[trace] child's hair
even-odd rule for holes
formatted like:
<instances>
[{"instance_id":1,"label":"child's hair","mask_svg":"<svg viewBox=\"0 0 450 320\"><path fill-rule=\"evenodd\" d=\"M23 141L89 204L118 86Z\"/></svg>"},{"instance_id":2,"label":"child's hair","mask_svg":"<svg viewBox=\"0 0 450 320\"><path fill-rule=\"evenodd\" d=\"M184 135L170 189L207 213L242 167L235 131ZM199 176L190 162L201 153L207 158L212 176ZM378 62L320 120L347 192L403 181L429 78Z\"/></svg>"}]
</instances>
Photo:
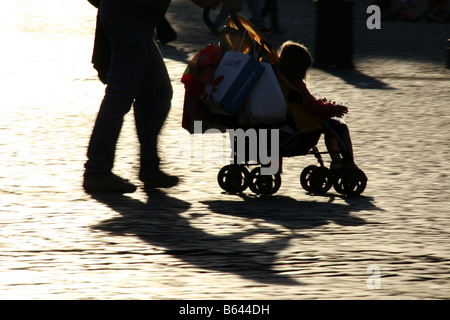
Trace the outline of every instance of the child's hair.
<instances>
[{"instance_id":1,"label":"child's hair","mask_svg":"<svg viewBox=\"0 0 450 320\"><path fill-rule=\"evenodd\" d=\"M281 46L278 51L279 56L280 60L279 68L282 74L289 80L302 79L302 80L306 77L306 73L308 69L312 66L312 58L308 50L304 45L291 41L285 41Z\"/></svg>"}]
</instances>

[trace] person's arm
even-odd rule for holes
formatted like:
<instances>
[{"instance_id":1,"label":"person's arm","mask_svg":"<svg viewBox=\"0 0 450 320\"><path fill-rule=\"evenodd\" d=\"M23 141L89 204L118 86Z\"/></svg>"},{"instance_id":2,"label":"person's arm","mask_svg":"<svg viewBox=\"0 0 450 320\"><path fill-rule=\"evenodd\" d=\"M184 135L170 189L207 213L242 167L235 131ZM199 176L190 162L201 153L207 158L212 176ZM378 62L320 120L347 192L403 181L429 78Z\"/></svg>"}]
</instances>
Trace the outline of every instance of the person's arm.
<instances>
[{"instance_id":1,"label":"person's arm","mask_svg":"<svg viewBox=\"0 0 450 320\"><path fill-rule=\"evenodd\" d=\"M317 99L311 94L307 88L305 83L303 81L299 81L294 85L301 91L305 105L311 112L323 118L327 118L337 116L341 116L349 111L346 106L336 105L330 102L325 102L319 99Z\"/></svg>"},{"instance_id":2,"label":"person's arm","mask_svg":"<svg viewBox=\"0 0 450 320\"><path fill-rule=\"evenodd\" d=\"M342 117L343 115L348 113L348 107L330 102L325 102L321 100L316 100L316 109L315 107L316 113L317 113L323 117L332 117L334 116L338 117Z\"/></svg>"}]
</instances>

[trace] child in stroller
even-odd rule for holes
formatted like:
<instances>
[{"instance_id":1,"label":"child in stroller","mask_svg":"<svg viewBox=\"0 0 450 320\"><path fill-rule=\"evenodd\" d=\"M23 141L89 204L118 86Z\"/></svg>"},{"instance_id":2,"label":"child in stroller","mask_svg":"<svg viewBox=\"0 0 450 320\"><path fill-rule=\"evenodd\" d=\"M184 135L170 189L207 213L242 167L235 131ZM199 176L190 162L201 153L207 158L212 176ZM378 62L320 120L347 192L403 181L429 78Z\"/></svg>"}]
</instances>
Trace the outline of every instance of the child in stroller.
<instances>
[{"instance_id":1,"label":"child in stroller","mask_svg":"<svg viewBox=\"0 0 450 320\"><path fill-rule=\"evenodd\" d=\"M312 58L306 47L298 43L287 41L278 49L279 59L278 67L280 83L288 108L287 125L280 128L280 152L282 156L305 154L316 146L322 133L324 133L326 146L332 160L330 168L335 181L335 188L342 193L353 194L359 194L364 190L367 179L362 171L356 167L354 161L352 144L348 128L344 121L336 119L348 113L348 107L323 100L317 99L311 94L306 86L305 81L308 69L312 66ZM328 189L329 182L319 178L320 184L312 184L308 179L315 167L304 168L302 186L310 192L322 192L324 188ZM352 175L354 181L350 182ZM322 167L321 172L325 173Z\"/></svg>"},{"instance_id":2,"label":"child in stroller","mask_svg":"<svg viewBox=\"0 0 450 320\"><path fill-rule=\"evenodd\" d=\"M316 145L323 130L323 120L334 129L345 145L346 153L342 154L339 145L337 138L327 131L325 133L325 143L332 159L331 170L336 171L345 163L349 163L353 162L353 156L352 145L348 128L344 122L336 119L348 113L348 108L342 105L336 104L315 98L308 90L304 81L306 77L308 69L312 66L312 59L310 54L305 46L291 41L287 41L279 48L280 63L278 68L281 74L280 85L287 101L288 109L288 123L295 128L300 133L295 137L296 143L288 143L284 148L283 152L286 154L297 144L296 150L290 152L298 152L307 151ZM281 129L282 141L291 138L292 131L285 127Z\"/></svg>"}]
</instances>

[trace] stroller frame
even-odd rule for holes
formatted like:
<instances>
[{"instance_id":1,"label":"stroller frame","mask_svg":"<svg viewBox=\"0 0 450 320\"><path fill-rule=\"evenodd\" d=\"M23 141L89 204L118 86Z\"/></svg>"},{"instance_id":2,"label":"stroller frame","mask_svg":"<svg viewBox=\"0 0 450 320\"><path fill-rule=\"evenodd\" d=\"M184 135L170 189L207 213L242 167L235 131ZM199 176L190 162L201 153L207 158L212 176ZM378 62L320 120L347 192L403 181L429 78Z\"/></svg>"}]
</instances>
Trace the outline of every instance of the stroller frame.
<instances>
[{"instance_id":1,"label":"stroller frame","mask_svg":"<svg viewBox=\"0 0 450 320\"><path fill-rule=\"evenodd\" d=\"M345 166L333 173L325 165L322 155L330 152L320 152L316 145L305 153L301 153L284 157L302 156L312 154L316 159L319 165L310 165L304 168L300 175L300 183L304 190L311 194L322 194L327 192L333 187L340 194L348 196L361 194L366 189L367 178L363 171L355 166ZM257 195L273 195L278 191L281 185L282 157L279 158L279 169L277 173L270 175L263 175L260 171L265 165L261 164L259 157L253 164L247 157L248 145L245 146L246 154L245 161L239 162L240 156L237 152L238 148L238 142L235 136L233 142L232 162L220 169L217 176L218 184L225 192L233 194L240 193L248 188ZM247 54L255 53L257 61L269 61L273 66L279 63L278 56L271 45L253 24L232 10L225 26L220 31L210 19L210 11L214 5L204 9L203 16L204 21L212 33L218 36L220 40L230 41L231 37L245 38L248 44L240 51ZM336 151L342 155L347 154L346 147L339 136L325 120L323 124L324 131L335 137L341 151ZM292 135L289 139L279 146L280 150L292 140L299 132ZM227 50L231 50L235 47L229 42ZM256 166L251 170L247 169L251 166Z\"/></svg>"}]
</instances>

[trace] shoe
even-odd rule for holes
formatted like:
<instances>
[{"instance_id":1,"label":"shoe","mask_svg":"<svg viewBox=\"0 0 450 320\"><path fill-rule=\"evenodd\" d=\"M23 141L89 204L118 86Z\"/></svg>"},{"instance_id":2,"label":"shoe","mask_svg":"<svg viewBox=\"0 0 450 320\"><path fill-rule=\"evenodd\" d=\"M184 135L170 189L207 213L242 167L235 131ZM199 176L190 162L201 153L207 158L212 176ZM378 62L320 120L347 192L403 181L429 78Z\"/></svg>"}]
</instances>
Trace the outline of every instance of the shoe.
<instances>
[{"instance_id":1,"label":"shoe","mask_svg":"<svg viewBox=\"0 0 450 320\"><path fill-rule=\"evenodd\" d=\"M330 165L330 171L334 174L338 173L341 169L346 169L346 170L350 169L351 170L355 169L356 170L360 170L354 162L354 161L342 159L336 159L338 160L333 160Z\"/></svg>"},{"instance_id":2,"label":"shoe","mask_svg":"<svg viewBox=\"0 0 450 320\"><path fill-rule=\"evenodd\" d=\"M120 177L112 173L103 176L91 177L84 177L83 188L88 193L120 193L118 194L127 193L132 193L136 191L136 186L131 183L127 180Z\"/></svg>"},{"instance_id":3,"label":"shoe","mask_svg":"<svg viewBox=\"0 0 450 320\"><path fill-rule=\"evenodd\" d=\"M161 171L158 171L157 173L151 176L148 180L144 181L144 189L163 188L167 188L172 187L178 184L179 182L179 178L175 176L171 176Z\"/></svg>"}]
</instances>

